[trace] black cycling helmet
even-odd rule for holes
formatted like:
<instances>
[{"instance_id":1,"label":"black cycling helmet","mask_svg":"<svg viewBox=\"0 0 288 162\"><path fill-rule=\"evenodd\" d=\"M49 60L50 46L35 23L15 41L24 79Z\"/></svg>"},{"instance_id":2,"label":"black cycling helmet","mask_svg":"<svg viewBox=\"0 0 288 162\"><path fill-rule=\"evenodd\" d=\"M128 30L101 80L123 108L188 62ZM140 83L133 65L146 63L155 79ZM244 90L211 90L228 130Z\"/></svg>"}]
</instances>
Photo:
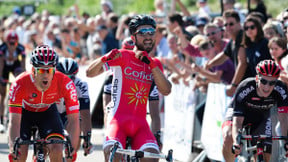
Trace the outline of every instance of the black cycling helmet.
<instances>
[{"instance_id":1,"label":"black cycling helmet","mask_svg":"<svg viewBox=\"0 0 288 162\"><path fill-rule=\"evenodd\" d=\"M56 67L57 70L65 74L66 75L76 75L78 73L79 67L77 62L71 58L61 58L59 61L59 62Z\"/></svg>"},{"instance_id":2,"label":"black cycling helmet","mask_svg":"<svg viewBox=\"0 0 288 162\"><path fill-rule=\"evenodd\" d=\"M137 15L133 17L130 21L128 25L129 27L129 31L132 36L136 31L139 26L146 25L151 25L155 30L156 26L156 21L153 19L154 18L148 15Z\"/></svg>"},{"instance_id":3,"label":"black cycling helmet","mask_svg":"<svg viewBox=\"0 0 288 162\"><path fill-rule=\"evenodd\" d=\"M53 48L52 48L47 45L39 45L33 50L31 56L31 61L30 59L31 64L35 67L47 66L52 65L54 68L57 65L58 61L58 56L56 52L55 52Z\"/></svg>"},{"instance_id":4,"label":"black cycling helmet","mask_svg":"<svg viewBox=\"0 0 288 162\"><path fill-rule=\"evenodd\" d=\"M281 70L279 65L277 64L272 60L264 60L258 63L256 68L257 74L259 74L265 76L269 76L278 78L280 74Z\"/></svg>"}]
</instances>

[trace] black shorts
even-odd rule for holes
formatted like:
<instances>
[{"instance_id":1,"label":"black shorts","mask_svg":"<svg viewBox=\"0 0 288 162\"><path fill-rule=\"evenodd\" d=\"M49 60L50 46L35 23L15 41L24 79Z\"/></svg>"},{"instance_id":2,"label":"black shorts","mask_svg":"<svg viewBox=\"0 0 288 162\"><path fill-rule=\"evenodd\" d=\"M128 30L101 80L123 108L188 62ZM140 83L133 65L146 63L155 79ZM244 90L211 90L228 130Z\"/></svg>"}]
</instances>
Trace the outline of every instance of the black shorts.
<instances>
[{"instance_id":1,"label":"black shorts","mask_svg":"<svg viewBox=\"0 0 288 162\"><path fill-rule=\"evenodd\" d=\"M24 109L22 111L20 134L21 139L26 140L30 140L31 136L31 128L36 126L37 127L38 127L40 138L46 139L49 135L49 138L53 137L57 137L60 138L64 136L64 128L58 111L56 107L56 104L52 104L46 111L42 112L34 112L28 111Z\"/></svg>"}]
</instances>

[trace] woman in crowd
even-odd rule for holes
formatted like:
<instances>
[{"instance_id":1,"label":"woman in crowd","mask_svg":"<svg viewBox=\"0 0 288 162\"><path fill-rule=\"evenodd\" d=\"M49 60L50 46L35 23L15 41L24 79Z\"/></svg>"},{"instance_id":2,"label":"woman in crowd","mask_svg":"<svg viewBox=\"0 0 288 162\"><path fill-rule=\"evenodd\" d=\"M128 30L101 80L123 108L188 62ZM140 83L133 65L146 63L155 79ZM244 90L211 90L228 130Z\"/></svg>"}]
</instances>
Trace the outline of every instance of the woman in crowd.
<instances>
[{"instance_id":1,"label":"woman in crowd","mask_svg":"<svg viewBox=\"0 0 288 162\"><path fill-rule=\"evenodd\" d=\"M248 16L243 24L245 33L242 40L241 46L239 49L239 53L244 52L246 53L247 61L247 65L246 75L251 76L255 76L256 72L255 68L258 63L263 60L270 59L271 59L271 56L269 52L268 45L268 39L265 38L264 35L261 24L258 19L252 16Z\"/></svg>"}]
</instances>

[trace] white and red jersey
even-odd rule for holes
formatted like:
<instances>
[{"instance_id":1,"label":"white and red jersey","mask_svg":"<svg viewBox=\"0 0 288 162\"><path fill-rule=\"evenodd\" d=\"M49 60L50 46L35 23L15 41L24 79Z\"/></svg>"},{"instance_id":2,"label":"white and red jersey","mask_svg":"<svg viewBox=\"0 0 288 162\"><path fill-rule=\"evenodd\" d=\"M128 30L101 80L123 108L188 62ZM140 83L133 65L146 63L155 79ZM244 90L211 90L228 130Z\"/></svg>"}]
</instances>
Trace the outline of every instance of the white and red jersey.
<instances>
[{"instance_id":1,"label":"white and red jersey","mask_svg":"<svg viewBox=\"0 0 288 162\"><path fill-rule=\"evenodd\" d=\"M60 72L56 71L53 78L52 82L49 88L45 91L39 91L34 84L35 81L31 72L25 72L18 76L15 81L11 86L9 94L9 113L22 113L22 108L23 108L29 111L36 112L42 112L48 109L51 105L56 103L59 99L63 97L65 101L67 114L78 113L79 111L79 106L78 102L76 89L74 84L72 80L68 77Z\"/></svg>"},{"instance_id":2,"label":"white and red jersey","mask_svg":"<svg viewBox=\"0 0 288 162\"><path fill-rule=\"evenodd\" d=\"M122 116L123 115L129 116L133 115L134 116L141 117L142 119L146 119L146 108L148 97L153 80L152 73L148 65L136 58L134 52L130 50L121 50L122 56L114 60L109 61L103 65L105 71L110 69L113 71L113 75L111 99L111 104L109 105L110 111L110 116L118 118L118 115Z\"/></svg>"}]
</instances>

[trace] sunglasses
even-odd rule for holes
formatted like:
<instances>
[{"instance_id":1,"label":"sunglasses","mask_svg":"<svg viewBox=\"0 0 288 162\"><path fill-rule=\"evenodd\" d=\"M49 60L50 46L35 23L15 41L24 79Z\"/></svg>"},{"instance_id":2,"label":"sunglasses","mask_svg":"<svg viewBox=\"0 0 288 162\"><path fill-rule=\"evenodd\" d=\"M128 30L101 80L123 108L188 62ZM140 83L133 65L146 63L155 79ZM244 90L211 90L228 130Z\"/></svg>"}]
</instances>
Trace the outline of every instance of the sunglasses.
<instances>
[{"instance_id":1,"label":"sunglasses","mask_svg":"<svg viewBox=\"0 0 288 162\"><path fill-rule=\"evenodd\" d=\"M46 72L49 74L51 74L55 72L55 68L54 67L50 67L48 68L36 68L34 69L38 72L36 73L43 74Z\"/></svg>"},{"instance_id":2,"label":"sunglasses","mask_svg":"<svg viewBox=\"0 0 288 162\"><path fill-rule=\"evenodd\" d=\"M250 29L253 30L256 28L255 25L250 25L252 26L245 26L244 29L246 31Z\"/></svg>"},{"instance_id":3,"label":"sunglasses","mask_svg":"<svg viewBox=\"0 0 288 162\"><path fill-rule=\"evenodd\" d=\"M265 85L269 84L269 86L274 86L276 84L277 80L269 81L263 78L260 78L260 80L261 84Z\"/></svg>"},{"instance_id":4,"label":"sunglasses","mask_svg":"<svg viewBox=\"0 0 288 162\"><path fill-rule=\"evenodd\" d=\"M229 23L225 23L224 25L225 27L230 26L230 27L235 25L234 24L233 22Z\"/></svg>"},{"instance_id":5,"label":"sunglasses","mask_svg":"<svg viewBox=\"0 0 288 162\"><path fill-rule=\"evenodd\" d=\"M147 35L153 36L155 33L155 29L153 28L143 28L138 30L133 34L138 34L142 36Z\"/></svg>"},{"instance_id":6,"label":"sunglasses","mask_svg":"<svg viewBox=\"0 0 288 162\"><path fill-rule=\"evenodd\" d=\"M214 31L210 33L207 33L206 35L207 37L212 36L219 32L220 31Z\"/></svg>"}]
</instances>

